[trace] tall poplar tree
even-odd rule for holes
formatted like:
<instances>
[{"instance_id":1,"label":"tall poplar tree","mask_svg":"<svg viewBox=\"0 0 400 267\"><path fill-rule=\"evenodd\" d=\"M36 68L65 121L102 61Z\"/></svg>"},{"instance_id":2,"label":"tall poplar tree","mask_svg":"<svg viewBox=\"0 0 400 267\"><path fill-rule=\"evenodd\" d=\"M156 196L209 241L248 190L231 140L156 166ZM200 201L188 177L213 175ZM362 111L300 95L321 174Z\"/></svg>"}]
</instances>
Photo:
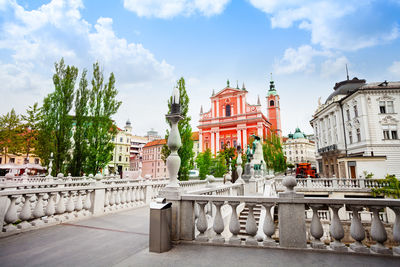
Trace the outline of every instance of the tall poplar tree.
<instances>
[{"instance_id":1,"label":"tall poplar tree","mask_svg":"<svg viewBox=\"0 0 400 267\"><path fill-rule=\"evenodd\" d=\"M70 170L71 174L75 176L79 176L82 174L84 167L84 163L86 162L88 155L88 140L87 142L88 129L90 121L88 117L88 109L89 93L87 77L87 70L83 70L79 84L79 89L76 91L75 100L74 132L73 137L74 142L73 147L73 153L72 158L70 164Z\"/></svg>"},{"instance_id":2,"label":"tall poplar tree","mask_svg":"<svg viewBox=\"0 0 400 267\"><path fill-rule=\"evenodd\" d=\"M178 175L179 180L189 180L189 170L194 167L192 166L194 154L193 150L192 129L190 123L191 118L188 114L189 106L189 98L186 91L185 85L185 81L182 76L177 82L177 86L179 90L180 96L181 114L184 118L178 122L178 127L181 138L182 145L177 152L181 159L181 163ZM167 145L164 145L162 149L162 158L165 162L170 153L170 151ZM171 113L172 95L168 101L168 113ZM169 130L167 130L165 137L168 141L169 134ZM170 122L167 119L167 123L171 126Z\"/></svg>"},{"instance_id":3,"label":"tall poplar tree","mask_svg":"<svg viewBox=\"0 0 400 267\"><path fill-rule=\"evenodd\" d=\"M14 109L13 109L5 115L0 117L0 148L4 157L4 163L7 163L7 158L8 154L18 155L21 150L22 146L21 131L21 125L20 116L16 113Z\"/></svg>"},{"instance_id":4,"label":"tall poplar tree","mask_svg":"<svg viewBox=\"0 0 400 267\"><path fill-rule=\"evenodd\" d=\"M47 96L43 102L41 128L41 136L39 137L41 146L45 146L41 152L42 156L47 164L51 152L54 152L53 175L60 172L64 173L70 158L73 117L69 114L73 106L74 92L75 83L78 73L78 69L73 66L66 66L62 58L59 63L55 62L55 73L53 76L53 80L55 91Z\"/></svg>"},{"instance_id":5,"label":"tall poplar tree","mask_svg":"<svg viewBox=\"0 0 400 267\"><path fill-rule=\"evenodd\" d=\"M113 73L111 73L107 83L104 85L104 77L98 62L93 64L93 77L91 83L92 87L89 96L89 101L88 114L90 118L90 122L88 124L88 143L89 147L87 160L86 173L90 173L95 174L102 170L111 159L114 144L111 142L112 136L116 134L117 129L112 120L112 116L117 112L122 102L115 100L118 92L115 88L115 78Z\"/></svg>"},{"instance_id":6,"label":"tall poplar tree","mask_svg":"<svg viewBox=\"0 0 400 267\"><path fill-rule=\"evenodd\" d=\"M38 103L36 102L33 106L29 106L27 110L27 115L22 115L22 120L24 121L23 128L24 128L22 138L23 136L23 142L22 151L26 156L26 158L28 158L31 152L36 150L38 146L39 125L40 117L40 110L38 107Z\"/></svg>"}]
</instances>

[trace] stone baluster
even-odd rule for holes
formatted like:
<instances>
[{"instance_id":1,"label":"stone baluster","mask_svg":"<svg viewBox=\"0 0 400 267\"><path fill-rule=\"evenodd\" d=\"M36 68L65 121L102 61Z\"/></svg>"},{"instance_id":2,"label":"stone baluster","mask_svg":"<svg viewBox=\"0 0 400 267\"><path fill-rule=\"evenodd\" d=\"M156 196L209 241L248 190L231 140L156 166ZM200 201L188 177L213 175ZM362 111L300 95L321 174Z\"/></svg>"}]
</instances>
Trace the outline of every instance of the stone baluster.
<instances>
[{"instance_id":1,"label":"stone baluster","mask_svg":"<svg viewBox=\"0 0 400 267\"><path fill-rule=\"evenodd\" d=\"M391 208L395 213L396 218L393 226L393 238L396 243L397 241L398 246L393 246L392 250L395 255L400 255L400 207L391 207Z\"/></svg>"},{"instance_id":2,"label":"stone baluster","mask_svg":"<svg viewBox=\"0 0 400 267\"><path fill-rule=\"evenodd\" d=\"M132 187L131 198L132 198L132 202L133 206L136 206L137 204L136 202L137 200L136 196L137 197L136 187Z\"/></svg>"},{"instance_id":3,"label":"stone baluster","mask_svg":"<svg viewBox=\"0 0 400 267\"><path fill-rule=\"evenodd\" d=\"M126 199L126 191L124 187L122 187L121 190L121 206L124 207L125 207Z\"/></svg>"},{"instance_id":4,"label":"stone baluster","mask_svg":"<svg viewBox=\"0 0 400 267\"><path fill-rule=\"evenodd\" d=\"M107 211L109 207L110 203L110 190L111 189L107 188L105 190L104 206L104 211Z\"/></svg>"},{"instance_id":5,"label":"stone baluster","mask_svg":"<svg viewBox=\"0 0 400 267\"><path fill-rule=\"evenodd\" d=\"M8 224L3 228L3 231L8 232L16 230L18 228L12 223L14 223L18 220L17 207L17 203L16 205L17 199L21 196L17 195L11 195L9 196L10 200L10 204L5 215L4 221Z\"/></svg>"},{"instance_id":6,"label":"stone baluster","mask_svg":"<svg viewBox=\"0 0 400 267\"><path fill-rule=\"evenodd\" d=\"M355 241L354 243L350 244L350 247L353 251L358 252L365 253L369 253L369 249L361 243L365 238L365 231L363 226L359 215L359 211L363 210L363 206L349 206L352 211L352 217L351 222L350 233L352 237Z\"/></svg>"},{"instance_id":7,"label":"stone baluster","mask_svg":"<svg viewBox=\"0 0 400 267\"><path fill-rule=\"evenodd\" d=\"M61 215L64 214L65 210L66 210L65 203L65 202L64 198L67 192L59 192L60 197L56 207L56 213L58 216L56 218L57 221L62 221Z\"/></svg>"},{"instance_id":8,"label":"stone baluster","mask_svg":"<svg viewBox=\"0 0 400 267\"><path fill-rule=\"evenodd\" d=\"M126 200L127 206L130 206L131 204L132 199L131 196L131 187L127 187L126 190Z\"/></svg>"},{"instance_id":9,"label":"stone baluster","mask_svg":"<svg viewBox=\"0 0 400 267\"><path fill-rule=\"evenodd\" d=\"M220 234L223 232L224 228L224 224L223 219L221 213L221 207L224 203L224 201L214 201L213 204L215 205L216 209L216 214L214 218L214 221L213 228L216 234L216 235L212 240L212 242L217 243L224 243L225 241L224 237Z\"/></svg>"},{"instance_id":10,"label":"stone baluster","mask_svg":"<svg viewBox=\"0 0 400 267\"><path fill-rule=\"evenodd\" d=\"M34 219L31 224L34 226L39 226L45 223L43 221L41 218L46 215L45 214L44 210L43 201L44 193L38 193L38 197L37 200L33 213L32 212Z\"/></svg>"},{"instance_id":11,"label":"stone baluster","mask_svg":"<svg viewBox=\"0 0 400 267\"><path fill-rule=\"evenodd\" d=\"M121 190L120 188L116 188L116 198L115 203L118 209L119 207L119 206L121 202L121 198L120 193L121 195Z\"/></svg>"},{"instance_id":12,"label":"stone baluster","mask_svg":"<svg viewBox=\"0 0 400 267\"><path fill-rule=\"evenodd\" d=\"M145 193L145 187L143 186L141 186L140 191L140 199L142 204L146 203L145 202L145 196L144 191Z\"/></svg>"},{"instance_id":13,"label":"stone baluster","mask_svg":"<svg viewBox=\"0 0 400 267\"><path fill-rule=\"evenodd\" d=\"M249 203L246 203L247 208L248 206L249 212L246 222L246 232L248 235L248 236L245 241L246 245L258 245L258 243L256 239L255 240L255 236L257 233L258 227L257 229L256 219L255 221L253 210L256 203L247 202Z\"/></svg>"},{"instance_id":14,"label":"stone baluster","mask_svg":"<svg viewBox=\"0 0 400 267\"><path fill-rule=\"evenodd\" d=\"M32 218L31 203L31 201L32 195L26 194L24 197L25 201L21 211L19 215L19 218L22 222L16 226L20 229L24 229L28 228L32 226L28 221L29 220Z\"/></svg>"},{"instance_id":15,"label":"stone baluster","mask_svg":"<svg viewBox=\"0 0 400 267\"><path fill-rule=\"evenodd\" d=\"M115 204L115 190L112 188L110 188L110 210L112 210L116 207L114 206Z\"/></svg>"},{"instance_id":16,"label":"stone baluster","mask_svg":"<svg viewBox=\"0 0 400 267\"><path fill-rule=\"evenodd\" d=\"M205 233L208 227L208 225L205 212L205 207L208 202L209 201L197 201L198 204L200 208L200 212L199 217L196 224L197 228L200 233L199 234L196 238L197 241L206 242L208 241L208 238Z\"/></svg>"},{"instance_id":17,"label":"stone baluster","mask_svg":"<svg viewBox=\"0 0 400 267\"><path fill-rule=\"evenodd\" d=\"M86 196L83 204L83 208L85 211L85 213L89 215L90 214L89 211L90 209L92 204L91 203L91 192L94 190L87 190Z\"/></svg>"},{"instance_id":18,"label":"stone baluster","mask_svg":"<svg viewBox=\"0 0 400 267\"><path fill-rule=\"evenodd\" d=\"M325 249L326 247L324 243L320 240L323 235L323 229L318 212L318 210L322 208L322 205L310 205L311 209L312 209L313 213L312 219L310 227L310 232L314 239L311 243L311 247L317 249Z\"/></svg>"},{"instance_id":19,"label":"stone baluster","mask_svg":"<svg viewBox=\"0 0 400 267\"><path fill-rule=\"evenodd\" d=\"M136 188L136 199L137 205L140 205L141 196L140 192L141 188L142 187L138 186Z\"/></svg>"},{"instance_id":20,"label":"stone baluster","mask_svg":"<svg viewBox=\"0 0 400 267\"><path fill-rule=\"evenodd\" d=\"M48 202L46 208L45 215L48 217L44 220L46 224L47 223L51 223L55 221L54 216L56 210L55 207L56 203L55 205L56 200L57 192L50 192L48 198Z\"/></svg>"},{"instance_id":21,"label":"stone baluster","mask_svg":"<svg viewBox=\"0 0 400 267\"><path fill-rule=\"evenodd\" d=\"M69 193L69 197L66 206L66 212L68 212L69 213L65 215L65 218L68 220L72 219L74 217L73 214L72 214L75 209L74 199L74 195L77 193L74 191L70 191Z\"/></svg>"},{"instance_id":22,"label":"stone baluster","mask_svg":"<svg viewBox=\"0 0 400 267\"><path fill-rule=\"evenodd\" d=\"M342 251L348 251L347 247L341 242L341 240L344 236L344 230L339 218L338 213L339 209L343 207L342 205L331 205L330 207L332 211L333 215L333 217L331 221L330 229L330 233L334 240L335 241L331 242L330 246L333 250Z\"/></svg>"},{"instance_id":23,"label":"stone baluster","mask_svg":"<svg viewBox=\"0 0 400 267\"><path fill-rule=\"evenodd\" d=\"M229 242L231 244L235 244L239 245L241 244L241 240L239 236L238 238L238 235L240 231L240 224L238 219L237 210L237 206L241 203L237 201L234 202L229 202L230 206L231 206L232 212L230 220L229 229L232 234L232 237L230 237Z\"/></svg>"},{"instance_id":24,"label":"stone baluster","mask_svg":"<svg viewBox=\"0 0 400 267\"><path fill-rule=\"evenodd\" d=\"M82 194L85 192L81 190L77 192L77 196L75 208L76 212L76 217L78 217L83 208L83 203Z\"/></svg>"},{"instance_id":25,"label":"stone baluster","mask_svg":"<svg viewBox=\"0 0 400 267\"><path fill-rule=\"evenodd\" d=\"M384 243L387 239L387 234L384 226L379 217L379 210L383 208L379 206L372 206L370 208L373 214L372 220L371 223L371 236L373 240L377 242L376 244L371 246L370 248L373 252L381 254L391 254L390 250L384 246Z\"/></svg>"},{"instance_id":26,"label":"stone baluster","mask_svg":"<svg viewBox=\"0 0 400 267\"><path fill-rule=\"evenodd\" d=\"M262 205L264 206L265 210L265 215L263 227L263 231L266 237L262 244L265 246L277 246L277 244L273 238L272 240L272 236L275 232L275 224L273 219L271 215L271 209L274 205L270 203L263 203Z\"/></svg>"}]
</instances>

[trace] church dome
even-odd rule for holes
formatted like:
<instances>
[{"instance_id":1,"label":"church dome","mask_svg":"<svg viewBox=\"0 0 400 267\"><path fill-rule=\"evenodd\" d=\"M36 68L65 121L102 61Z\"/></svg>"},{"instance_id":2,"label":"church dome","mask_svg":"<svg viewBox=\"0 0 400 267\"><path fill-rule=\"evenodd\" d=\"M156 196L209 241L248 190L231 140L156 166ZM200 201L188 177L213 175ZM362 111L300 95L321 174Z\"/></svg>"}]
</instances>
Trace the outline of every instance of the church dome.
<instances>
[{"instance_id":1,"label":"church dome","mask_svg":"<svg viewBox=\"0 0 400 267\"><path fill-rule=\"evenodd\" d=\"M293 139L295 139L306 138L304 134L305 133L302 133L298 127L297 127L294 134L293 135Z\"/></svg>"}]
</instances>

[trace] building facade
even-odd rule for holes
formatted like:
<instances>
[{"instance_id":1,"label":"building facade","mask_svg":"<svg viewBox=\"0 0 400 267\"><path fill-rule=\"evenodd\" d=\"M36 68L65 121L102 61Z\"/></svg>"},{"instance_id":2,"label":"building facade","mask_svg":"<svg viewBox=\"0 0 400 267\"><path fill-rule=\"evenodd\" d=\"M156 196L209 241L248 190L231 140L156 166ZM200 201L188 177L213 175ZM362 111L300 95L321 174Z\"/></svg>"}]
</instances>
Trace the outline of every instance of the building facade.
<instances>
[{"instance_id":1,"label":"building facade","mask_svg":"<svg viewBox=\"0 0 400 267\"><path fill-rule=\"evenodd\" d=\"M242 148L246 148L252 134L257 135L264 139L270 134L272 129L279 134L281 132L280 117L279 96L277 95L273 81L271 81L270 88L268 92L268 117L263 114L260 99L259 97L256 105L247 104L247 96L248 92L243 84L242 89L230 87L228 80L227 86L216 94L213 93L211 97L211 109L205 113L201 107L199 126L199 153L209 149L215 155L226 145L229 147L236 147L240 144ZM271 116L273 124L267 119Z\"/></svg>"},{"instance_id":2,"label":"building facade","mask_svg":"<svg viewBox=\"0 0 400 267\"><path fill-rule=\"evenodd\" d=\"M289 134L287 138L284 139L283 148L284 154L286 158L287 163L293 164L302 163L311 163L312 167L316 167L316 154L315 145L313 141L309 140L305 134L301 132L297 127L294 134Z\"/></svg>"},{"instance_id":3,"label":"building facade","mask_svg":"<svg viewBox=\"0 0 400 267\"><path fill-rule=\"evenodd\" d=\"M387 174L395 174L399 179L400 175L400 142L399 138L400 116L400 82L385 82L368 83L364 80L355 78L337 83L334 88L334 92L329 96L324 104L320 103L310 122L314 130L316 143L318 167L320 173L327 177L335 176L356 178L364 176L368 173L372 173L374 178L383 178Z\"/></svg>"},{"instance_id":4,"label":"building facade","mask_svg":"<svg viewBox=\"0 0 400 267\"><path fill-rule=\"evenodd\" d=\"M117 127L117 133L112 139L113 145L114 143L114 148L111 160L107 165L107 173L114 173L118 172L121 176L124 171L129 171L130 165L130 152L132 133L132 129L131 124L128 119L125 126L123 130Z\"/></svg>"},{"instance_id":5,"label":"building facade","mask_svg":"<svg viewBox=\"0 0 400 267\"><path fill-rule=\"evenodd\" d=\"M150 141L143 147L142 172L142 177L151 176L151 178L167 178L167 170L166 165L161 157L162 146L166 144L166 139L160 139L158 140Z\"/></svg>"},{"instance_id":6,"label":"building facade","mask_svg":"<svg viewBox=\"0 0 400 267\"><path fill-rule=\"evenodd\" d=\"M143 156L143 148L145 144L149 141L147 137L132 135L131 141L130 154L130 170L133 171L137 171L141 168L141 164Z\"/></svg>"}]
</instances>

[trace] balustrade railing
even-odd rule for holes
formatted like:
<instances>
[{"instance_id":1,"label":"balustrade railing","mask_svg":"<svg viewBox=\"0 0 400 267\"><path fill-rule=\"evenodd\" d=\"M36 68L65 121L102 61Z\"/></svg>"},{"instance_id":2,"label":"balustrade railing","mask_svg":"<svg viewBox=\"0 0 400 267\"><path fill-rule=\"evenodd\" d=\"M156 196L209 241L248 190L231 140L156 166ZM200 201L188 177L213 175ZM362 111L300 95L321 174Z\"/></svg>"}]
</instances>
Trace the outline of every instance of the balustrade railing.
<instances>
[{"instance_id":1,"label":"balustrade railing","mask_svg":"<svg viewBox=\"0 0 400 267\"><path fill-rule=\"evenodd\" d=\"M400 200L366 199L337 199L315 198L282 198L235 196L201 195L186 194L182 196L182 201L188 201L198 204L198 219L192 222L196 227L198 234L193 239L200 242L225 243L255 246L281 246L280 234L280 224L293 223L306 225L306 220L308 225L304 233L285 233L286 238L292 234L294 238L300 234L308 237L304 242L308 241L309 247L316 249L329 249L341 251L400 255ZM275 214L271 212L272 208L277 209L282 205L293 205L302 206L305 212L311 215L310 221L305 218L297 218L294 222L292 214L278 215L277 222L273 219ZM246 236L239 236L240 226L236 209L242 202L249 210L246 222ZM263 225L257 225L254 215L253 209L255 205L261 205L264 210ZM221 217L220 210L222 206L229 206L232 214L228 226ZM212 229L214 233L210 233L210 225L206 218L207 210L207 205L213 205L216 210L212 223ZM394 213L395 221L392 225L388 225L384 214L389 210ZM349 234L351 238L344 243L345 232L344 227L345 223L350 224ZM261 242L256 236L259 227L262 227L264 235ZM368 213L371 219L367 222L361 219L361 213ZM329 236L325 236L323 225L329 226ZM223 229L229 229L229 233L223 234ZM345 214L348 218L342 218L341 214ZM329 224L322 224L325 220ZM352 211L346 213L346 209ZM302 247L308 246L304 243Z\"/></svg>"}]
</instances>

